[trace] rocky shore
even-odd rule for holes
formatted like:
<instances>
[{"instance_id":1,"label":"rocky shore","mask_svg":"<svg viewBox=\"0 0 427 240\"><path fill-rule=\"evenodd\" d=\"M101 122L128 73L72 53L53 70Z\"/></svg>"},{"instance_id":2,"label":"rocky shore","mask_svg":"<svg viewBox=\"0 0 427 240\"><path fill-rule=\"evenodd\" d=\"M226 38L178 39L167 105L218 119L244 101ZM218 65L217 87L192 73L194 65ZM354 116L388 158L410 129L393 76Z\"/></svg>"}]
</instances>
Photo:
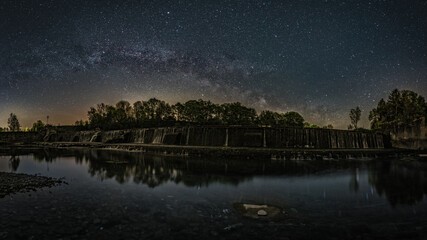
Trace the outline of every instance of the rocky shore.
<instances>
[{"instance_id":1,"label":"rocky shore","mask_svg":"<svg viewBox=\"0 0 427 240\"><path fill-rule=\"evenodd\" d=\"M8 195L20 192L26 192L35 191L40 188L47 187L51 187L66 183L66 182L62 180L49 177L33 175L12 173L0 172L0 199Z\"/></svg>"}]
</instances>

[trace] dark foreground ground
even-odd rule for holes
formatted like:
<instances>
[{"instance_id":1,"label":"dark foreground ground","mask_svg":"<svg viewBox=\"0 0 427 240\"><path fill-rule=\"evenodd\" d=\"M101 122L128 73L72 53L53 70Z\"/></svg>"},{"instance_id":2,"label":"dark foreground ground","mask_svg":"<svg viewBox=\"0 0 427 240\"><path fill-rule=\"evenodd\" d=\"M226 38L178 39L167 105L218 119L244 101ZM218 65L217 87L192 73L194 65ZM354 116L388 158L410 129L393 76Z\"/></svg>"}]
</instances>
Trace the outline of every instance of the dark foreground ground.
<instances>
[{"instance_id":1,"label":"dark foreground ground","mask_svg":"<svg viewBox=\"0 0 427 240\"><path fill-rule=\"evenodd\" d=\"M49 187L49 188L60 184L65 182L59 179L48 177L34 175L0 172L0 199L8 195L13 194L19 192L25 192L36 191L38 188Z\"/></svg>"}]
</instances>

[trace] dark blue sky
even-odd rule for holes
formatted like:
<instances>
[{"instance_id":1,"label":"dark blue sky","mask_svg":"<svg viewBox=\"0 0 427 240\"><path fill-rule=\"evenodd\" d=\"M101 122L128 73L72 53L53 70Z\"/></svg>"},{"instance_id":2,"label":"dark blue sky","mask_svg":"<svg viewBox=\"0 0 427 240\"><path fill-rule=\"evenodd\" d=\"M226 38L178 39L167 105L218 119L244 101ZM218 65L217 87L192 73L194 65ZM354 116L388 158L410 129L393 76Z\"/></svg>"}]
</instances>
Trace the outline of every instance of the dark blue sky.
<instances>
[{"instance_id":1,"label":"dark blue sky","mask_svg":"<svg viewBox=\"0 0 427 240\"><path fill-rule=\"evenodd\" d=\"M394 88L413 90L427 97L427 38L427 1L252 1L244 0L222 1L34 1L5 0L0 3L0 126L5 126L9 112L15 112L25 127L49 114L52 123L69 124L85 118L89 107L100 102L112 104L121 99L136 101L156 97L172 103L201 98L219 103L239 101L258 110L268 109L283 112L294 110L299 112L310 122L321 125L330 124L343 129L349 124L348 111L359 105L362 110L362 126L368 127L367 113Z\"/></svg>"}]
</instances>

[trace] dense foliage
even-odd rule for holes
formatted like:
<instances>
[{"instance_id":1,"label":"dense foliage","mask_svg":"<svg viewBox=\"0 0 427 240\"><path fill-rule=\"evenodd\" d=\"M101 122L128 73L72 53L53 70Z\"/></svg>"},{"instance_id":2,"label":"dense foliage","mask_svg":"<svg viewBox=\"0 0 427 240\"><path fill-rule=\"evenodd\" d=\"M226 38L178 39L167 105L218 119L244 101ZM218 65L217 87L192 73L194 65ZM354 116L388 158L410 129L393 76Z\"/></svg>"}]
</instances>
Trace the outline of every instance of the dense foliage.
<instances>
[{"instance_id":1,"label":"dense foliage","mask_svg":"<svg viewBox=\"0 0 427 240\"><path fill-rule=\"evenodd\" d=\"M33 125L31 129L31 131L35 131L35 132L44 130L45 126L45 124L40 120L36 121L38 122L33 123Z\"/></svg>"},{"instance_id":2,"label":"dense foliage","mask_svg":"<svg viewBox=\"0 0 427 240\"><path fill-rule=\"evenodd\" d=\"M244 106L240 102L217 104L203 100L190 100L184 103L179 103L172 105L156 98L152 98L147 101L137 101L132 105L126 101L120 101L114 106L102 103L90 108L88 112L89 124L89 128L112 129L119 129L139 127L144 127L167 126L179 124L216 125L263 125L289 127L303 127L304 123L303 117L298 112L289 112L282 114L270 111L263 111L259 116L255 109ZM77 122L76 125L81 126L86 125L82 122Z\"/></svg>"},{"instance_id":3,"label":"dense foliage","mask_svg":"<svg viewBox=\"0 0 427 240\"><path fill-rule=\"evenodd\" d=\"M427 115L427 106L424 97L423 97L412 91L408 90L404 90L400 91L396 89L391 92L387 101L383 99L380 100L376 108L372 109L369 114L369 119L371 123L371 129L377 129L384 130L391 129L395 128L398 124L411 124L415 120Z\"/></svg>"}]
</instances>

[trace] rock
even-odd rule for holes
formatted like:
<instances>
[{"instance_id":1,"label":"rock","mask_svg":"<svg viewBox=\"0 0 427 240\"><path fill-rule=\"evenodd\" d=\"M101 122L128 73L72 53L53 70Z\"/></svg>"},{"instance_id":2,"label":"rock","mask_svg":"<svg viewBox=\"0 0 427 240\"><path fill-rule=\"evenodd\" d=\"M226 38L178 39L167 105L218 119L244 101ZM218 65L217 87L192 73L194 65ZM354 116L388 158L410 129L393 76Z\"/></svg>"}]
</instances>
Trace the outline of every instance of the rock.
<instances>
[{"instance_id":1,"label":"rock","mask_svg":"<svg viewBox=\"0 0 427 240\"><path fill-rule=\"evenodd\" d=\"M285 216L286 215L282 213L282 208L276 206L263 204L263 205L252 204L240 203L234 203L233 206L238 213L245 217L254 218L252 219L269 220L278 220Z\"/></svg>"},{"instance_id":2,"label":"rock","mask_svg":"<svg viewBox=\"0 0 427 240\"><path fill-rule=\"evenodd\" d=\"M255 209L266 208L269 206L265 205L261 205L249 204L243 204L243 206L246 210L251 209Z\"/></svg>"},{"instance_id":3,"label":"rock","mask_svg":"<svg viewBox=\"0 0 427 240\"><path fill-rule=\"evenodd\" d=\"M260 210L257 212L258 216L266 216L269 214L264 210Z\"/></svg>"},{"instance_id":4,"label":"rock","mask_svg":"<svg viewBox=\"0 0 427 240\"><path fill-rule=\"evenodd\" d=\"M293 208L290 209L290 210L292 213L297 214L298 213L297 209Z\"/></svg>"}]
</instances>

